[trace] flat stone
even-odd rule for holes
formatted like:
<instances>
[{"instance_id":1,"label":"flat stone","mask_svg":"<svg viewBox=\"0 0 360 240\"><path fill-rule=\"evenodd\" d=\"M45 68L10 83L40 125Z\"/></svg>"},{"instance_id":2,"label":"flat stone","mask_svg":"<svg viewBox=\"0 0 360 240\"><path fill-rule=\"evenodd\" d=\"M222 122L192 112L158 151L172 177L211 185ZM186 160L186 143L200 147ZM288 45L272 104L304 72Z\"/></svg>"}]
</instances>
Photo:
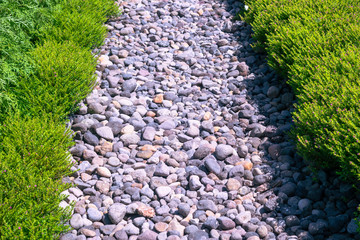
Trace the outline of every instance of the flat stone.
<instances>
[{"instance_id":1,"label":"flat stone","mask_svg":"<svg viewBox=\"0 0 360 240\"><path fill-rule=\"evenodd\" d=\"M134 33L134 29L131 27L126 27L124 28L123 28L120 30L120 34L123 35L128 35L132 33Z\"/></svg>"},{"instance_id":2,"label":"flat stone","mask_svg":"<svg viewBox=\"0 0 360 240\"><path fill-rule=\"evenodd\" d=\"M176 128L176 122L175 124L174 120L167 120L165 121L159 125L159 128L166 130L171 130Z\"/></svg>"},{"instance_id":3,"label":"flat stone","mask_svg":"<svg viewBox=\"0 0 360 240\"><path fill-rule=\"evenodd\" d=\"M126 232L122 229L118 231L116 231L114 235L117 240L128 240L128 236Z\"/></svg>"},{"instance_id":4,"label":"flat stone","mask_svg":"<svg viewBox=\"0 0 360 240\"><path fill-rule=\"evenodd\" d=\"M245 77L245 76L249 75L249 68L245 62L241 62L237 65L237 69L238 71L239 69L240 75Z\"/></svg>"},{"instance_id":5,"label":"flat stone","mask_svg":"<svg viewBox=\"0 0 360 240\"><path fill-rule=\"evenodd\" d=\"M120 165L121 164L120 160L116 157L110 157L108 161L107 160L107 164L112 165L110 166L116 167Z\"/></svg>"},{"instance_id":6,"label":"flat stone","mask_svg":"<svg viewBox=\"0 0 360 240\"><path fill-rule=\"evenodd\" d=\"M137 152L136 156L139 158L146 159L150 158L153 154L153 152L149 150L145 150L147 151L141 151Z\"/></svg>"},{"instance_id":7,"label":"flat stone","mask_svg":"<svg viewBox=\"0 0 360 240\"><path fill-rule=\"evenodd\" d=\"M103 106L99 103L90 103L88 106L88 112L92 114L103 114L105 111L105 107Z\"/></svg>"},{"instance_id":8,"label":"flat stone","mask_svg":"<svg viewBox=\"0 0 360 240\"><path fill-rule=\"evenodd\" d=\"M105 152L104 153L108 152L112 152L113 148L113 143L106 141L101 145L101 151Z\"/></svg>"},{"instance_id":9,"label":"flat stone","mask_svg":"<svg viewBox=\"0 0 360 240\"><path fill-rule=\"evenodd\" d=\"M219 223L215 217L213 216L209 216L206 220L203 225L204 228L211 229L217 229L219 227Z\"/></svg>"},{"instance_id":10,"label":"flat stone","mask_svg":"<svg viewBox=\"0 0 360 240\"><path fill-rule=\"evenodd\" d=\"M210 156L209 156L205 158L205 162L204 163L206 168L211 172L216 173L214 174L219 175L221 171L221 167L220 166L215 158L216 157Z\"/></svg>"},{"instance_id":11,"label":"flat stone","mask_svg":"<svg viewBox=\"0 0 360 240\"><path fill-rule=\"evenodd\" d=\"M214 202L210 200L199 200L197 204L197 209L200 210L209 210L215 213L217 210L217 208Z\"/></svg>"},{"instance_id":12,"label":"flat stone","mask_svg":"<svg viewBox=\"0 0 360 240\"><path fill-rule=\"evenodd\" d=\"M280 155L281 148L280 145L276 144L271 145L268 149L268 151L270 155L274 160L278 159L278 158Z\"/></svg>"},{"instance_id":13,"label":"flat stone","mask_svg":"<svg viewBox=\"0 0 360 240\"><path fill-rule=\"evenodd\" d=\"M103 234L108 235L110 235L116 227L116 225L110 224L112 225L108 224L106 225L100 226L100 230Z\"/></svg>"},{"instance_id":14,"label":"flat stone","mask_svg":"<svg viewBox=\"0 0 360 240\"><path fill-rule=\"evenodd\" d=\"M156 134L156 132L155 128L151 127L146 127L143 132L143 135L142 136L144 140L153 141Z\"/></svg>"},{"instance_id":15,"label":"flat stone","mask_svg":"<svg viewBox=\"0 0 360 240\"><path fill-rule=\"evenodd\" d=\"M282 186L280 188L280 192L282 192L286 194L286 195L290 197L294 195L296 191L296 189L297 187L295 183L289 182L287 183L286 183Z\"/></svg>"},{"instance_id":16,"label":"flat stone","mask_svg":"<svg viewBox=\"0 0 360 240\"><path fill-rule=\"evenodd\" d=\"M243 177L244 175L245 170L243 166L244 165L237 165L233 167L230 170L228 175L230 176L228 177L237 177L235 176Z\"/></svg>"},{"instance_id":17,"label":"flat stone","mask_svg":"<svg viewBox=\"0 0 360 240\"><path fill-rule=\"evenodd\" d=\"M253 167L253 163L249 161L243 161L239 164L242 165L245 170L251 170Z\"/></svg>"},{"instance_id":18,"label":"flat stone","mask_svg":"<svg viewBox=\"0 0 360 240\"><path fill-rule=\"evenodd\" d=\"M140 231L140 229L131 223L128 223L123 229L127 234L131 236L132 235L139 235Z\"/></svg>"},{"instance_id":19,"label":"flat stone","mask_svg":"<svg viewBox=\"0 0 360 240\"><path fill-rule=\"evenodd\" d=\"M75 235L71 233L67 233L67 234L62 235L59 240L76 240L76 235Z\"/></svg>"},{"instance_id":20,"label":"flat stone","mask_svg":"<svg viewBox=\"0 0 360 240\"><path fill-rule=\"evenodd\" d=\"M267 94L267 96L270 98L275 98L279 95L280 91L278 87L274 86L272 86L268 89Z\"/></svg>"},{"instance_id":21,"label":"flat stone","mask_svg":"<svg viewBox=\"0 0 360 240\"><path fill-rule=\"evenodd\" d=\"M96 236L96 232L89 229L83 228L81 229L81 233L88 237L92 237Z\"/></svg>"},{"instance_id":22,"label":"flat stone","mask_svg":"<svg viewBox=\"0 0 360 240\"><path fill-rule=\"evenodd\" d=\"M170 191L172 191L170 187L166 186L159 186L161 187L157 187L155 191L159 198L162 198L166 196L172 192Z\"/></svg>"},{"instance_id":23,"label":"flat stone","mask_svg":"<svg viewBox=\"0 0 360 240\"><path fill-rule=\"evenodd\" d=\"M346 230L347 228L347 232L351 234L355 234L357 233L358 225L358 224L355 219L352 219L349 224L348 223Z\"/></svg>"},{"instance_id":24,"label":"flat stone","mask_svg":"<svg viewBox=\"0 0 360 240\"><path fill-rule=\"evenodd\" d=\"M154 174L156 176L167 177L169 175L170 171L168 166L163 162L159 162L156 166L156 168Z\"/></svg>"},{"instance_id":25,"label":"flat stone","mask_svg":"<svg viewBox=\"0 0 360 240\"><path fill-rule=\"evenodd\" d=\"M98 136L96 136L89 131L85 133L84 136L84 141L89 144L95 146L99 145L99 139L96 137Z\"/></svg>"},{"instance_id":26,"label":"flat stone","mask_svg":"<svg viewBox=\"0 0 360 240\"><path fill-rule=\"evenodd\" d=\"M101 127L96 129L96 133L101 137L107 140L113 141L112 140L114 139L114 135L110 127L104 126L105 127Z\"/></svg>"},{"instance_id":27,"label":"flat stone","mask_svg":"<svg viewBox=\"0 0 360 240\"><path fill-rule=\"evenodd\" d=\"M111 173L109 169L105 167L98 167L97 170L97 174L103 177L109 178L111 177Z\"/></svg>"},{"instance_id":28,"label":"flat stone","mask_svg":"<svg viewBox=\"0 0 360 240\"><path fill-rule=\"evenodd\" d=\"M140 141L140 137L135 133L128 133L130 134L125 134L120 137L120 140L123 141L124 145L126 146L134 144L136 144Z\"/></svg>"}]
</instances>

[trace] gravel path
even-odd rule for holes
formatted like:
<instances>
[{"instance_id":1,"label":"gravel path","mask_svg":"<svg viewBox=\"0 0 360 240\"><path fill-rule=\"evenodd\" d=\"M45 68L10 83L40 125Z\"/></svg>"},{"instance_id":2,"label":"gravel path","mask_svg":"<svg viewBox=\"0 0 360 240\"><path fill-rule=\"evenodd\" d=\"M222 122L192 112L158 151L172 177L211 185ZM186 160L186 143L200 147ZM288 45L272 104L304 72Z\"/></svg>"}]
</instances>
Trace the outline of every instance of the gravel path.
<instances>
[{"instance_id":1,"label":"gravel path","mask_svg":"<svg viewBox=\"0 0 360 240\"><path fill-rule=\"evenodd\" d=\"M291 112L294 99L293 93L265 63L265 57L251 50L251 28L243 22L231 20L242 3L213 0L161 1L129 0L122 3L123 14L119 19L108 22L110 33L101 51L97 74L99 85L86 100L76 115L72 117L72 128L75 132L76 146L70 150L79 170L76 175L63 179L78 184L66 192L69 196L62 206L73 200L77 201L70 223L75 230L63 236L62 240L104 239L175 240L229 239L233 240L282 239L358 239L354 214L360 198L350 186L341 182L337 176L321 171L315 176L295 152L294 147L288 140L285 133L291 126Z\"/></svg>"}]
</instances>

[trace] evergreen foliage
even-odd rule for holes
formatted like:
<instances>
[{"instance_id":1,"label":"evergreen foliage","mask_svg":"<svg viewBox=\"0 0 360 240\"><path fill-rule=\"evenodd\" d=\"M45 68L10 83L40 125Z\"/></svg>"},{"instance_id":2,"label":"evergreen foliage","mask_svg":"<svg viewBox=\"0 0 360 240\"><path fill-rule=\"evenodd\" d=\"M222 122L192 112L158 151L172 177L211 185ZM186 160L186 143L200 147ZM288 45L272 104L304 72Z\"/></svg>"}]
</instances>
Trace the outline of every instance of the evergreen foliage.
<instances>
[{"instance_id":1,"label":"evergreen foliage","mask_svg":"<svg viewBox=\"0 0 360 240\"><path fill-rule=\"evenodd\" d=\"M72 164L68 148L73 144L70 130L65 128L66 116L74 111L77 105L93 89L95 82L94 75L96 60L89 50L102 44L107 30L103 24L108 17L119 14L118 8L113 0L0 0L0 190L0 239L34 239L39 240L57 239L60 234L69 230L69 226L64 225L71 215L72 207L62 208L58 205L66 197L59 194L69 188L69 184L62 183L61 179L71 173L70 168Z\"/></svg>"},{"instance_id":2,"label":"evergreen foliage","mask_svg":"<svg viewBox=\"0 0 360 240\"><path fill-rule=\"evenodd\" d=\"M244 19L252 25L256 42L255 46L268 51L268 63L285 76L297 95L296 110L293 114L295 125L290 134L297 143L297 148L300 154L304 156L307 161L315 167L336 169L339 174L344 178L351 181L356 181L360 179L360 84L360 14L360 2L353 0L298 0L294 1L282 0L250 0L245 3L249 5L249 10L244 15Z\"/></svg>"}]
</instances>

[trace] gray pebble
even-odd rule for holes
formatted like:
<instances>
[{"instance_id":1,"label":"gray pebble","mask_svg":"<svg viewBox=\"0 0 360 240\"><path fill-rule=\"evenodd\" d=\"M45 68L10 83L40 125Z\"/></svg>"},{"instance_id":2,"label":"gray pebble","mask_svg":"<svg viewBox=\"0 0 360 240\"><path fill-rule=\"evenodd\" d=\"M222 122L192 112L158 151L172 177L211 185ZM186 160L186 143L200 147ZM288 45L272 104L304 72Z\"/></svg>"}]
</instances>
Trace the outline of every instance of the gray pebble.
<instances>
[{"instance_id":1,"label":"gray pebble","mask_svg":"<svg viewBox=\"0 0 360 240\"><path fill-rule=\"evenodd\" d=\"M126 206L123 204L119 203L115 203L109 207L109 212L108 210L109 218L113 224L117 224L123 219L126 213Z\"/></svg>"}]
</instances>

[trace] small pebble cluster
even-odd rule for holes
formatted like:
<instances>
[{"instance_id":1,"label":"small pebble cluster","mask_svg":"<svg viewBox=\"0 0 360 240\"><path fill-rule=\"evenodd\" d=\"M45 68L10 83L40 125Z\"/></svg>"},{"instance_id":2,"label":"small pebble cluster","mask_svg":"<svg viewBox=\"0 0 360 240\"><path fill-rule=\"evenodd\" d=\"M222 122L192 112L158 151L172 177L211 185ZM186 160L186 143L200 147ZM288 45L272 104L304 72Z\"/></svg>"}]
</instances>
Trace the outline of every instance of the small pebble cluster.
<instances>
[{"instance_id":1,"label":"small pebble cluster","mask_svg":"<svg viewBox=\"0 0 360 240\"><path fill-rule=\"evenodd\" d=\"M294 96L290 88L266 65L265 56L252 50L251 27L233 18L243 5L238 1L203 0L165 1L128 0L121 3L123 14L117 19L108 22L109 36L101 50L97 72L99 85L84 101L77 114L71 117L71 127L75 133L76 144L70 151L76 164L77 173L63 180L77 185L65 192L69 197L60 204L65 208L72 201L76 201L75 210L69 223L74 230L62 236L60 240L136 240L203 240L207 239L236 240L277 239L281 240L342 239L359 239L354 213L359 203L360 198L349 184L342 183L336 175L322 171L314 174L296 153L295 148L286 135L291 126Z\"/></svg>"}]
</instances>

